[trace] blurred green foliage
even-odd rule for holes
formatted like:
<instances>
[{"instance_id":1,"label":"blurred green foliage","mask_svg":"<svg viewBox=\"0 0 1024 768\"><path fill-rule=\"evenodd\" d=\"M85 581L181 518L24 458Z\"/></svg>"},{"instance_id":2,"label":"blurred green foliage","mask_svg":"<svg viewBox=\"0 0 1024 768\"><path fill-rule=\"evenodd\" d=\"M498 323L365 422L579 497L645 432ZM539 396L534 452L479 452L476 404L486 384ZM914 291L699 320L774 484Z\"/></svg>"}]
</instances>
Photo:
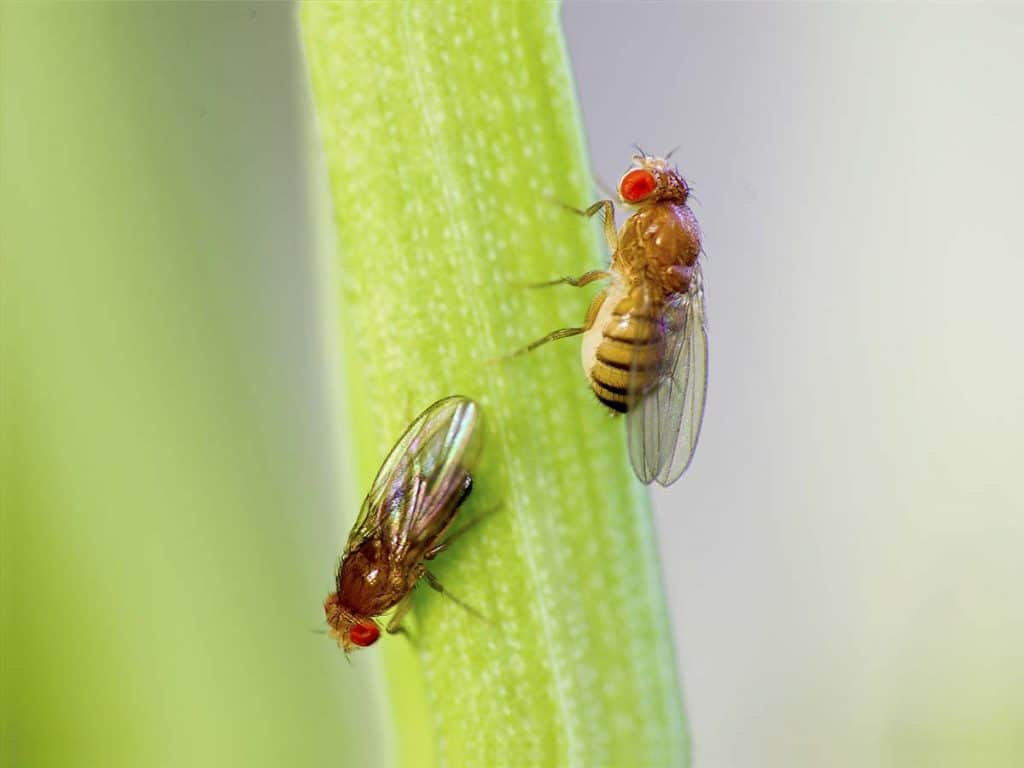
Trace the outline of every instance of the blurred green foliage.
<instances>
[{"instance_id":1,"label":"blurred green foliage","mask_svg":"<svg viewBox=\"0 0 1024 768\"><path fill-rule=\"evenodd\" d=\"M366 705L367 664L350 667L317 629L344 525L337 512L337 456L331 443L329 372L316 302L321 268L308 202L309 107L292 11L273 5L7 5L0 10L0 196L2 392L2 525L2 725L0 763L11 766L314 765L373 748L372 723L354 718Z\"/></svg>"}]
</instances>

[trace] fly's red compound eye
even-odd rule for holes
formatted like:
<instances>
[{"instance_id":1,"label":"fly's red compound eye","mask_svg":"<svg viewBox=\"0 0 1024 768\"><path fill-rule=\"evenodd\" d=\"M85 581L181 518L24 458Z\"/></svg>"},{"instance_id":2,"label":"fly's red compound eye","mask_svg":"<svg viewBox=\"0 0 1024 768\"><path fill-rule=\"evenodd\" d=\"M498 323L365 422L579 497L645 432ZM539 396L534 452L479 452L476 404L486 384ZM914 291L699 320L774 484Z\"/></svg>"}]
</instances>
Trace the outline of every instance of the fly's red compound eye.
<instances>
[{"instance_id":1,"label":"fly's red compound eye","mask_svg":"<svg viewBox=\"0 0 1024 768\"><path fill-rule=\"evenodd\" d=\"M639 168L628 171L622 178L619 184L619 191L622 198L625 202L634 203L641 201L652 193L657 188L657 182L653 174L647 169Z\"/></svg>"},{"instance_id":2,"label":"fly's red compound eye","mask_svg":"<svg viewBox=\"0 0 1024 768\"><path fill-rule=\"evenodd\" d=\"M348 636L350 640L355 646L366 647L375 643L379 637L380 631L376 624L370 621L365 621L353 625Z\"/></svg>"}]
</instances>

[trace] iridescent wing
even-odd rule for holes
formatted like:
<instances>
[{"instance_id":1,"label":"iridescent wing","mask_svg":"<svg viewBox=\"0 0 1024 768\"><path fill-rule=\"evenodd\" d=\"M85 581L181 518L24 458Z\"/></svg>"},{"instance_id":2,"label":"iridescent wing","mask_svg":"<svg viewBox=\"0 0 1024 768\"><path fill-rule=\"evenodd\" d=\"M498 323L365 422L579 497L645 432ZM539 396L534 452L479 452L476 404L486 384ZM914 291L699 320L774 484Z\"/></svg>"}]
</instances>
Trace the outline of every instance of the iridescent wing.
<instances>
[{"instance_id":1,"label":"iridescent wing","mask_svg":"<svg viewBox=\"0 0 1024 768\"><path fill-rule=\"evenodd\" d=\"M707 344L702 277L699 265L694 268L688 293L677 296L665 306L661 316L660 359L656 384L645 392L640 393L627 415L627 430L631 463L638 478L646 484L656 481L663 486L671 485L690 465L697 443L703 418L707 378ZM634 371L633 378L640 379Z\"/></svg>"},{"instance_id":2,"label":"iridescent wing","mask_svg":"<svg viewBox=\"0 0 1024 768\"><path fill-rule=\"evenodd\" d=\"M469 398L453 396L435 402L415 419L387 456L372 485L348 541L345 554L357 548L369 538L378 538L393 562L419 562L423 552L431 547L448 527L465 492L481 446L481 416L479 406Z\"/></svg>"}]
</instances>

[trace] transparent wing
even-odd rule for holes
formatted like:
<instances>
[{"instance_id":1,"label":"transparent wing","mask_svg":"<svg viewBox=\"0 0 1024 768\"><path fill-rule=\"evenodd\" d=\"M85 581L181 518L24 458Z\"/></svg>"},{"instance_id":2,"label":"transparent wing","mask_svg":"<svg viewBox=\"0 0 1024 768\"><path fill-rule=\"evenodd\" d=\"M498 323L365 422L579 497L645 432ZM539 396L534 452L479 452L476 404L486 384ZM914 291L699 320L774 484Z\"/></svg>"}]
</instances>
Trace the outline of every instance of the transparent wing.
<instances>
[{"instance_id":1,"label":"transparent wing","mask_svg":"<svg viewBox=\"0 0 1024 768\"><path fill-rule=\"evenodd\" d=\"M635 339L631 369L629 375L627 430L630 458L636 476L646 484L652 482L658 470L657 459L659 451L661 423L655 410L645 408L653 396L652 383L656 386L663 381L671 367L668 361L676 352L671 348L677 337L665 332L666 318L673 310L668 306L663 313L652 299L651 292L645 283L635 287L631 295L633 302L630 315L647 320L647 333Z\"/></svg>"},{"instance_id":2,"label":"transparent wing","mask_svg":"<svg viewBox=\"0 0 1024 768\"><path fill-rule=\"evenodd\" d=\"M448 526L465 491L467 479L475 466L481 443L481 419L479 405L465 397L453 396L435 402L415 419L387 456L372 485L348 540L346 554L371 537L379 538L393 560L420 561L422 552L429 548Z\"/></svg>"},{"instance_id":3,"label":"transparent wing","mask_svg":"<svg viewBox=\"0 0 1024 768\"><path fill-rule=\"evenodd\" d=\"M640 394L626 417L630 457L636 475L644 484L655 481L664 486L672 484L690 464L698 439L703 418L707 378L707 345L702 277L699 266L693 270L689 293L676 297L666 305L661 317L660 362L655 385Z\"/></svg>"}]
</instances>

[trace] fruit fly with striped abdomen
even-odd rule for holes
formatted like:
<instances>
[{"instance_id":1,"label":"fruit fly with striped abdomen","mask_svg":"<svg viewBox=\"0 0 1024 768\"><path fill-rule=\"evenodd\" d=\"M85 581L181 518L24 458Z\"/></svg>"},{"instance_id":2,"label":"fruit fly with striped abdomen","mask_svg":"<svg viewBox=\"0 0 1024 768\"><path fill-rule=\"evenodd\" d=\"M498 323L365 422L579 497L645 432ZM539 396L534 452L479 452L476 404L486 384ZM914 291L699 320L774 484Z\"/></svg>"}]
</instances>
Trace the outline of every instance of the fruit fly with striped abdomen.
<instances>
[{"instance_id":1,"label":"fruit fly with striped abdomen","mask_svg":"<svg viewBox=\"0 0 1024 768\"><path fill-rule=\"evenodd\" d=\"M601 200L579 214L589 217L603 213L605 235L612 253L610 267L556 280L541 285L567 284L579 287L601 279L610 281L591 303L583 326L556 330L517 353L521 354L550 341L582 334L582 363L590 385L598 400L613 411L626 413L630 458L635 474L644 483L672 484L692 461L703 418L707 375L707 346L702 275L700 266L701 236L696 220L687 203L691 189L678 171L663 158L641 154L633 157L633 167L618 181L619 200L635 210L617 232L612 200Z\"/></svg>"},{"instance_id":2,"label":"fruit fly with striped abdomen","mask_svg":"<svg viewBox=\"0 0 1024 768\"><path fill-rule=\"evenodd\" d=\"M325 599L324 606L329 632L347 654L354 647L372 646L380 636L380 627L374 618L398 606L386 627L388 632L397 632L410 603L413 590L422 577L433 589L452 597L424 564L443 551L476 520L453 532L448 532L458 510L472 489L472 475L481 447L482 422L479 405L463 396L450 396L434 403L413 421L385 459L365 500L341 558L336 577L336 590Z\"/></svg>"}]
</instances>

